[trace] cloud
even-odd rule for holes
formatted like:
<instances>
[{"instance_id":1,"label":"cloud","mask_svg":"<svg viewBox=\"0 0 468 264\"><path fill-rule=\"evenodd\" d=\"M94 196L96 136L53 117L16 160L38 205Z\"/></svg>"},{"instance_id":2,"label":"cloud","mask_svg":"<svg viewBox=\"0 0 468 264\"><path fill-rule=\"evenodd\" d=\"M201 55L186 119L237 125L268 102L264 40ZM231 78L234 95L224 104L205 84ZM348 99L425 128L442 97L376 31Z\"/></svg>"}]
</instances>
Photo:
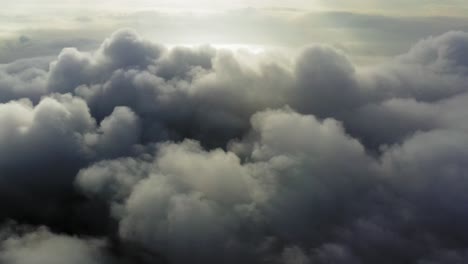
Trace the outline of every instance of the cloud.
<instances>
[{"instance_id":1,"label":"cloud","mask_svg":"<svg viewBox=\"0 0 468 264\"><path fill-rule=\"evenodd\" d=\"M34 222L40 221L55 221L74 198L72 183L75 175L80 168L93 161L105 158L112 158L130 153L133 145L138 143L139 133L138 119L129 108L118 108L98 126L95 120L90 114L85 101L67 94L61 95L55 94L44 98L35 106L27 99L0 104L0 119L3 125L0 131L0 143L1 149L0 170L2 218L17 217L22 220Z\"/></svg>"},{"instance_id":2,"label":"cloud","mask_svg":"<svg viewBox=\"0 0 468 264\"><path fill-rule=\"evenodd\" d=\"M47 63L40 59L17 61L13 63L0 67L0 89L1 87L0 101L5 102L24 97L37 101L47 91L46 86L47 73L46 70Z\"/></svg>"},{"instance_id":3,"label":"cloud","mask_svg":"<svg viewBox=\"0 0 468 264\"><path fill-rule=\"evenodd\" d=\"M206 261L215 260L226 253L234 256L234 252L230 252L229 238L231 234L231 229L236 229L238 224L236 208L250 200L246 182L248 176L237 157L231 153L225 153L220 150L209 153L205 152L197 143L188 141L180 145L168 145L162 146L160 158L152 162L133 160L127 160L120 164L116 161L101 163L80 172L77 184L89 194L105 195L112 200L113 215L119 219L119 233L122 239L138 243L154 253L162 254L174 261ZM232 246L236 248L236 241L232 241ZM107 167L114 172L109 175ZM184 251L189 255L179 255ZM245 180L239 173L245 174ZM221 250L214 253L213 249ZM224 175L218 172L224 170ZM198 173L192 174L195 169Z\"/></svg>"},{"instance_id":4,"label":"cloud","mask_svg":"<svg viewBox=\"0 0 468 264\"><path fill-rule=\"evenodd\" d=\"M245 251L245 256L256 255L255 249L246 248L246 244L252 247L274 234L279 239L308 241L314 239L317 231L312 227L308 233L304 228L322 224L325 218L334 215L335 210L346 197L355 195L369 183L363 181L371 170L372 161L365 156L364 149L358 142L346 136L339 124L331 119L321 123L311 116L301 116L288 110L262 112L253 117L253 127L259 138L236 144L232 148L239 150L251 149L251 162L243 163L237 155L230 151L226 152L219 149L206 152L194 141L185 141L179 144L162 144L152 160L132 159L105 162L81 171L76 182L89 195L103 196L113 202L113 213L119 222L119 232L122 239L140 243L150 250L168 255L169 259L177 262L194 261L215 261L226 256L236 256ZM245 238L242 230L248 230L257 225L259 229ZM290 126L295 126L297 133L286 134ZM252 261L262 256L256 256L245 261ZM234 257L233 262L238 262L241 257ZM339 148L342 154L337 154L335 148ZM317 158L316 165L309 164Z\"/></svg>"},{"instance_id":5,"label":"cloud","mask_svg":"<svg viewBox=\"0 0 468 264\"><path fill-rule=\"evenodd\" d=\"M45 262L73 262L79 255L81 263L107 263L115 258L132 263L209 263L213 262L232 263L438 263L462 261L467 258L464 246L468 241L465 204L467 145L466 100L468 33L451 32L421 40L407 52L387 62L366 67L355 66L343 51L324 45L309 45L294 58L285 58L273 53L256 54L218 49L209 46L168 48L145 40L134 31L124 29L113 34L95 51L80 51L75 48L64 49L55 60L28 59L1 66L0 74L0 219L49 228L30 229L12 228L1 234L0 259L10 263L25 263L38 259ZM56 246L64 247L61 252L54 252Z\"/></svg>"},{"instance_id":6,"label":"cloud","mask_svg":"<svg viewBox=\"0 0 468 264\"><path fill-rule=\"evenodd\" d=\"M355 71L354 67L345 55L329 47L316 46L305 50L300 56L296 63L295 72L297 83L297 90L293 96L298 96L293 105L297 107L301 112L312 113L323 117L335 114L336 111L345 111L360 104L359 93L355 79Z\"/></svg>"},{"instance_id":7,"label":"cloud","mask_svg":"<svg viewBox=\"0 0 468 264\"><path fill-rule=\"evenodd\" d=\"M406 51L408 47L420 39L431 35L435 36L451 30L467 31L467 21L461 4L443 11L443 5L429 5L429 10L423 10L421 1L417 1L418 9L413 5L395 13L390 6L401 7L409 3L386 5L385 9L379 12L369 9L353 9L345 8L345 2L327 9L314 8L308 9L304 5L289 9L284 3L274 6L264 5L257 2L244 5L237 2L232 8L210 12L200 11L201 7L186 9L165 9L162 5L152 9L134 9L138 4L131 2L132 7L114 10L118 4L114 2L104 4L104 9L97 7L103 4L90 3L95 9L68 8L56 3L53 9L46 7L47 3L41 3L41 7L31 9L15 2L0 15L1 29L5 34L0 37L0 62L8 63L18 59L42 56L55 56L65 47L75 47L80 50L89 51L95 50L103 39L120 28L125 27L135 28L146 38L162 43L198 45L207 43L220 44L242 44L265 48L272 47L295 51L312 43L319 43L336 46L344 50L357 64L371 64L377 61L382 61ZM26 45L19 43L20 36L27 36L30 40ZM372 1L365 5L376 5ZM421 12L408 12L416 9ZM379 1L378 6L386 4ZM208 4L213 8L213 3Z\"/></svg>"},{"instance_id":8,"label":"cloud","mask_svg":"<svg viewBox=\"0 0 468 264\"><path fill-rule=\"evenodd\" d=\"M23 230L21 235L16 235L13 230L24 229L24 228L16 226L4 228L0 233L1 234L0 247L0 262L7 264L33 264L31 263L41 264L68 263L73 264L77 263L92 264L115 263L115 260L105 253L106 241L95 239L82 239L65 235L59 235L51 233L47 228L43 227L29 231Z\"/></svg>"}]
</instances>

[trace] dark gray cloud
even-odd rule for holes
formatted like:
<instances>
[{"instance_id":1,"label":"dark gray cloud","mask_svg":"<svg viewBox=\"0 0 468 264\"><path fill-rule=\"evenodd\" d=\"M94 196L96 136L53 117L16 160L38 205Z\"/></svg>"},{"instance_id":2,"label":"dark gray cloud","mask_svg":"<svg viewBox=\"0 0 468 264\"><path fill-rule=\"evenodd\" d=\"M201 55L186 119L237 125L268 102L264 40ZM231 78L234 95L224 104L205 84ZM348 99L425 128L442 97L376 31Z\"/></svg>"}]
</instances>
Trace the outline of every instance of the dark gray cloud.
<instances>
[{"instance_id":1,"label":"dark gray cloud","mask_svg":"<svg viewBox=\"0 0 468 264\"><path fill-rule=\"evenodd\" d=\"M355 66L343 51L324 45L310 45L291 60L272 53L256 54L216 49L208 46L167 48L147 41L131 30L120 30L107 39L95 52L66 48L55 59L27 59L0 66L0 220L13 219L21 224L6 227L0 234L0 260L7 263L107 263L115 258L132 263L349 263L353 264L382 263L464 263L468 241L466 179L468 152L467 119L468 33L454 31L421 40L407 52L384 63L367 67ZM27 229L22 224L49 227Z\"/></svg>"},{"instance_id":2,"label":"dark gray cloud","mask_svg":"<svg viewBox=\"0 0 468 264\"><path fill-rule=\"evenodd\" d=\"M239 150L251 149L251 162L243 163L234 152L221 150L205 151L195 141L185 141L179 144L162 144L151 160L134 159L105 162L81 171L76 184L89 195L95 194L111 200L112 214L119 222L119 233L122 239L139 243L149 250L167 255L170 260L178 263L187 261L210 262L229 257L225 262L234 263L240 260L250 262L260 261L263 256L258 256L258 245L266 243L270 236L283 241L313 241L318 233L316 229L327 217L334 216L339 203L364 188L369 182L364 180L373 168L373 162L366 157L362 145L345 135L341 126L332 119L321 123L312 116L302 116L287 110L265 112L255 115L252 122L256 135L254 139L234 144L232 149ZM299 125L295 134L288 134L290 125ZM337 154L333 147L341 148L342 154ZM315 164L310 164L313 159L321 159ZM243 232L251 229L255 226L251 234ZM320 139L302 144L309 139Z\"/></svg>"},{"instance_id":3,"label":"dark gray cloud","mask_svg":"<svg viewBox=\"0 0 468 264\"><path fill-rule=\"evenodd\" d=\"M112 158L127 154L132 151L132 146L138 142L139 134L139 124L138 119L132 111L125 107L118 108L98 126L95 120L91 115L85 101L67 94L62 95L52 94L42 99L36 106L27 99L13 101L0 105L0 119L3 125L0 131L0 145L2 150L0 163L1 203L2 207L1 218L13 217L34 223L44 221L46 223L53 222L63 217L63 211L74 198L72 184L74 177L79 168L96 159Z\"/></svg>"}]
</instances>

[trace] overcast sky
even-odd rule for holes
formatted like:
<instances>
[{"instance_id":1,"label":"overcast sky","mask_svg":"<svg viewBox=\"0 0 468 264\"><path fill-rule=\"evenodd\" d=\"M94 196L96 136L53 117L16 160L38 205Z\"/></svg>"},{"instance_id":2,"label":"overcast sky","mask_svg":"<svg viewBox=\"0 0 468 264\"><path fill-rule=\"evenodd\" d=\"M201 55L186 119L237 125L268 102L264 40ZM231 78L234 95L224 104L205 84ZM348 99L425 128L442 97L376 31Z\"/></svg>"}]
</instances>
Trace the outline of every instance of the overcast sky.
<instances>
[{"instance_id":1,"label":"overcast sky","mask_svg":"<svg viewBox=\"0 0 468 264\"><path fill-rule=\"evenodd\" d=\"M223 10L235 8L252 7L260 8L277 7L281 7L301 9L327 9L369 10L379 10L383 12L397 12L401 14L422 14L433 11L436 12L452 12L453 14L460 13L460 8L467 8L466 1L460 0L447 0L443 1L431 0L411 0L407 1L403 0L388 1L380 0L294 0L287 1L275 0L242 0L238 1L220 0L215 1L201 0L136 0L132 1L126 0L104 0L100 1L84 0L47 0L43 1L25 0L7 0L3 2L3 6L9 9L18 10L25 7L38 8L72 8L93 9L97 8L110 9L126 9L159 8L192 9Z\"/></svg>"},{"instance_id":2,"label":"overcast sky","mask_svg":"<svg viewBox=\"0 0 468 264\"><path fill-rule=\"evenodd\" d=\"M251 46L257 50L272 47L290 50L296 50L312 43L324 43L334 45L349 52L351 57L359 63L370 63L404 52L407 47L422 38L443 33L449 30L465 30L468 21L464 15L467 10L468 2L461 0L436 1L432 0L398 0L394 1L370 0L304 0L281 1L277 0L239 1L176 0L171 1L127 0L105 0L101 1L87 0L7 0L2 2L2 10L0 14L0 62L8 62L22 57L52 55L66 46L76 46L80 49L95 49L101 39L122 27L134 28L142 35L156 42L172 45L183 44L202 44L221 45L225 47Z\"/></svg>"}]
</instances>

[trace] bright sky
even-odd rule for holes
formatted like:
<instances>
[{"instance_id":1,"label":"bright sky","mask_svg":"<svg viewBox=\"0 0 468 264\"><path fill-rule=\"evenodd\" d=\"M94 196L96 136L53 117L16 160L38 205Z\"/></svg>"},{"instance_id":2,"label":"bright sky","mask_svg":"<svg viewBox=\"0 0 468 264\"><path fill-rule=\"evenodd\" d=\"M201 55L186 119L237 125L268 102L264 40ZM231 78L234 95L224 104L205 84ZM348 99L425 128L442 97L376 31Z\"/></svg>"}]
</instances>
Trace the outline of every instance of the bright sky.
<instances>
[{"instance_id":1,"label":"bright sky","mask_svg":"<svg viewBox=\"0 0 468 264\"><path fill-rule=\"evenodd\" d=\"M229 0L124 0L40 0L2 0L2 6L4 10L15 11L19 11L30 8L35 10L57 8L123 10L151 8L189 9L208 10L221 10L251 7L258 8L283 7L307 10L328 9L353 10L359 10L365 12L370 10L384 12L390 12L403 14L420 14L429 13L434 14L438 12L445 14L461 14L468 6L468 1L464 0L374 0L263 0L239 0L235 1Z\"/></svg>"},{"instance_id":2,"label":"bright sky","mask_svg":"<svg viewBox=\"0 0 468 264\"><path fill-rule=\"evenodd\" d=\"M215 1L203 0L130 0L102 0L98 1L92 0L43 0L39 1L35 0L7 0L1 4L9 9L17 11L23 8L44 8L48 9L53 8L68 8L91 9L122 10L129 10L149 8L159 8L178 9L185 10L189 9L206 10L221 10L251 7L257 8L278 7L287 7L305 9L317 8L318 3L314 0L304 1L306 0L288 0L287 2L278 0L242 0L238 1L220 0Z\"/></svg>"},{"instance_id":3,"label":"bright sky","mask_svg":"<svg viewBox=\"0 0 468 264\"><path fill-rule=\"evenodd\" d=\"M358 58L373 59L401 53L416 41L422 38L443 33L449 30L468 31L468 0L237 0L37 0L0 0L2 3L0 13L0 63L27 56L36 56L40 54L55 55L61 48L72 46L82 49L93 49L115 30L124 27L134 28L144 37L156 42L173 45L188 45L209 44L228 47L255 47L255 51L263 47L275 47L296 49L314 43L322 43L334 45Z\"/></svg>"}]
</instances>

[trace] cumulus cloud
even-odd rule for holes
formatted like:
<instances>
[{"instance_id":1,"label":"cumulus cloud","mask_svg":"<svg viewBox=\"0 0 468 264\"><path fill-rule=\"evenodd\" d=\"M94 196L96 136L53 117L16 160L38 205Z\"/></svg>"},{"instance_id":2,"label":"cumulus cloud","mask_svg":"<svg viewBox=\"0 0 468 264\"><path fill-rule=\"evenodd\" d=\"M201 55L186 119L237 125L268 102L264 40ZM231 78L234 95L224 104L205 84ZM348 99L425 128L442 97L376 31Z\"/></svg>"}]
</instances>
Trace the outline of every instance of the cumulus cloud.
<instances>
[{"instance_id":1,"label":"cumulus cloud","mask_svg":"<svg viewBox=\"0 0 468 264\"><path fill-rule=\"evenodd\" d=\"M468 33L452 32L420 41L406 53L379 65L360 67L353 64L344 52L324 45L313 45L306 48L293 59L233 52L207 46L166 48L143 39L131 30L120 30L109 37L95 52L85 52L72 48L64 49L51 64L41 59L29 59L2 66L0 72L0 188L1 220L11 219L34 226L46 225L52 230L11 228L1 234L0 259L7 263L76 263L108 263L115 257L131 263L353 263L457 263L466 259L467 227L466 163L468 142L466 120L468 64Z\"/></svg>"},{"instance_id":2,"label":"cumulus cloud","mask_svg":"<svg viewBox=\"0 0 468 264\"><path fill-rule=\"evenodd\" d=\"M51 233L47 228L41 227L36 230L27 230L31 228L14 226L10 226L3 229L0 233L0 262L7 264L30 264L34 263L39 264L58 264L65 263L76 264L80 263L89 264L118 263L105 253L106 241L95 239L82 239L65 235L59 235ZM25 234L17 235L14 232L19 230Z\"/></svg>"},{"instance_id":3,"label":"cumulus cloud","mask_svg":"<svg viewBox=\"0 0 468 264\"><path fill-rule=\"evenodd\" d=\"M39 59L30 59L28 60L20 60L10 64L0 66L0 89L1 87L0 101L5 102L24 97L37 101L42 95L46 93L47 65L47 60Z\"/></svg>"},{"instance_id":4,"label":"cumulus cloud","mask_svg":"<svg viewBox=\"0 0 468 264\"><path fill-rule=\"evenodd\" d=\"M2 125L0 132L0 145L2 150L0 162L0 170L2 218L15 217L29 221L55 221L57 216L63 213L63 207L67 207L69 202L74 199L72 183L75 175L79 169L94 160L116 157L130 153L133 145L138 143L139 131L138 119L129 108L118 108L98 126L95 120L91 115L85 101L69 94L60 95L55 94L44 98L36 105L26 99L0 104L0 118Z\"/></svg>"}]
</instances>

